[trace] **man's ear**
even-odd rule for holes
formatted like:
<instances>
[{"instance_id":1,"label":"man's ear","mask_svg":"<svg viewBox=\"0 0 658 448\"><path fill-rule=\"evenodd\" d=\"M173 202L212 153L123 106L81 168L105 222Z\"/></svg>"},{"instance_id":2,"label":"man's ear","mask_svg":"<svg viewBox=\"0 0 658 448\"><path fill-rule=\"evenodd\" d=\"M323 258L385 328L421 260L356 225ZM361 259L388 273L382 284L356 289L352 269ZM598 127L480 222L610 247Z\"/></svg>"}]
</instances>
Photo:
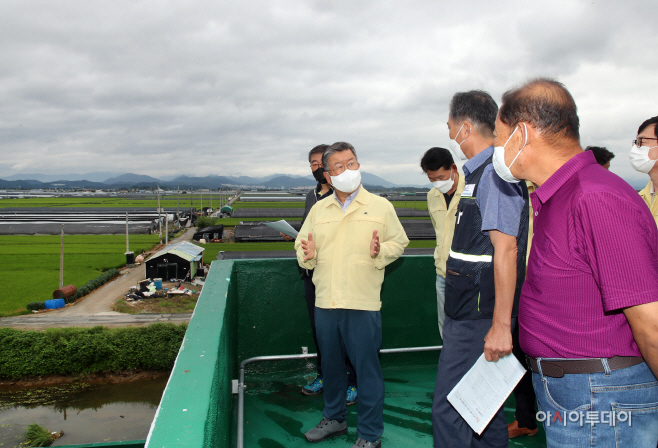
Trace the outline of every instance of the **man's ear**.
<instances>
[{"instance_id":1,"label":"man's ear","mask_svg":"<svg viewBox=\"0 0 658 448\"><path fill-rule=\"evenodd\" d=\"M328 171L325 170L323 173L323 175L329 184L331 185L331 177L328 172Z\"/></svg>"},{"instance_id":2,"label":"man's ear","mask_svg":"<svg viewBox=\"0 0 658 448\"><path fill-rule=\"evenodd\" d=\"M526 145L530 145L534 143L534 141L538 139L540 135L539 130L532 124L523 122L523 125L520 125L520 129L522 132L523 137L522 144L524 141Z\"/></svg>"},{"instance_id":3,"label":"man's ear","mask_svg":"<svg viewBox=\"0 0 658 448\"><path fill-rule=\"evenodd\" d=\"M473 134L474 128L474 124L467 120L466 119L463 123L462 136L461 140L464 140L472 134Z\"/></svg>"}]
</instances>

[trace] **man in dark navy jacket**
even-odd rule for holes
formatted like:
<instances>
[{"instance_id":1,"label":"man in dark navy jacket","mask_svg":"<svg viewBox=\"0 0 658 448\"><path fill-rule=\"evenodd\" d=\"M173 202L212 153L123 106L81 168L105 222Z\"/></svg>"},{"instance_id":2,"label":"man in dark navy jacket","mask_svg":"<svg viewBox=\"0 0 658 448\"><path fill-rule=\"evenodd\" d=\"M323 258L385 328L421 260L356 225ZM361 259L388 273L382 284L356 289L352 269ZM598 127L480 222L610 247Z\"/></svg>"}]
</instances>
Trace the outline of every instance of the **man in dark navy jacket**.
<instances>
[{"instance_id":1,"label":"man in dark navy jacket","mask_svg":"<svg viewBox=\"0 0 658 448\"><path fill-rule=\"evenodd\" d=\"M447 395L483 353L487 361L495 361L512 353L512 330L515 324L521 287L525 276L526 249L528 230L528 195L525 183L508 183L501 179L493 167L493 134L498 107L488 92L476 91L456 93L451 100L448 124L451 149L464 163L465 185L457 211L454 234L446 268L444 347L439 360L432 414L435 447L508 447L508 430L502 406L481 435L476 434L447 400Z\"/></svg>"}]
</instances>

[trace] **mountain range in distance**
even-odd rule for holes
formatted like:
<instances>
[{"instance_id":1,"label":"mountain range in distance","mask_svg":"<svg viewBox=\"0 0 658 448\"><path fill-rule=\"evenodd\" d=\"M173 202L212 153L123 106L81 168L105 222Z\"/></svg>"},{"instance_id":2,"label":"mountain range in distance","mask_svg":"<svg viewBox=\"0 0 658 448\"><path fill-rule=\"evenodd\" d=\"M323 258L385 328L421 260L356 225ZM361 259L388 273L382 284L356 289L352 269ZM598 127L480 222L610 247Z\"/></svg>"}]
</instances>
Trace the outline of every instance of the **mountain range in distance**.
<instances>
[{"instance_id":1,"label":"mountain range in distance","mask_svg":"<svg viewBox=\"0 0 658 448\"><path fill-rule=\"evenodd\" d=\"M285 189L301 187L312 187L317 183L312 176L301 176L282 174L275 174L263 177L235 176L222 176L214 175L198 177L184 175L159 179L151 176L131 173L101 172L61 175L39 174L16 174L0 178L0 188L40 189L45 188L88 188L92 189L125 188L150 188L159 186L163 187L188 189L193 188L221 188L229 186L254 187L262 187L276 189ZM403 187L429 187L429 185L396 185L378 176L362 171L362 183L367 186L388 188Z\"/></svg>"}]
</instances>

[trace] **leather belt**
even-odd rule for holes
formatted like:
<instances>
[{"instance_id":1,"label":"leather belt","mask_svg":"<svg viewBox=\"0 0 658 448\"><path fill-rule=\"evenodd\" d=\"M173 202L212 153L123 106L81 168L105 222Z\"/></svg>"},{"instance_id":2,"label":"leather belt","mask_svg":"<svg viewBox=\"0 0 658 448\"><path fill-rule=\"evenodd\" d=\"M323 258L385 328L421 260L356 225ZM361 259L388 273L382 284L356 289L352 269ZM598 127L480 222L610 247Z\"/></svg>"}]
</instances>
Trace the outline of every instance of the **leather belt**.
<instances>
[{"instance_id":1,"label":"leather belt","mask_svg":"<svg viewBox=\"0 0 658 448\"><path fill-rule=\"evenodd\" d=\"M541 373L549 377L560 378L567 374L575 374L598 373L605 372L601 358L586 358L588 359L568 360L541 360ZM617 356L607 359L610 370L618 370L624 368L633 366L644 362L643 357L624 357ZM526 361L528 366L533 372L540 373L538 367L537 359L526 356Z\"/></svg>"}]
</instances>

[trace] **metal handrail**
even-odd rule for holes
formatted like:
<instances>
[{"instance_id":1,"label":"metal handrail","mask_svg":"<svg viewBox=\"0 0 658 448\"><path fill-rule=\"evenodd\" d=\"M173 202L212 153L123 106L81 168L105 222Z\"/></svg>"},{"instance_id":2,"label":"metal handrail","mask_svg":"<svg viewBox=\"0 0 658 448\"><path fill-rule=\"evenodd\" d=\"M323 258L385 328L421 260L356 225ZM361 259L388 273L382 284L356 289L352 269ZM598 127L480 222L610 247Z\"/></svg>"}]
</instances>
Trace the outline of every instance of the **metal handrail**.
<instances>
[{"instance_id":1,"label":"metal handrail","mask_svg":"<svg viewBox=\"0 0 658 448\"><path fill-rule=\"evenodd\" d=\"M282 355L260 356L248 358L244 360L240 363L238 390L238 411L237 434L237 448L244 448L244 391L246 387L244 383L245 371L245 365L255 362L302 359L317 358L317 353L305 353L296 355ZM417 352L434 351L442 350L443 346L434 346L416 347L402 348L382 349L378 352L381 354L407 353Z\"/></svg>"}]
</instances>

